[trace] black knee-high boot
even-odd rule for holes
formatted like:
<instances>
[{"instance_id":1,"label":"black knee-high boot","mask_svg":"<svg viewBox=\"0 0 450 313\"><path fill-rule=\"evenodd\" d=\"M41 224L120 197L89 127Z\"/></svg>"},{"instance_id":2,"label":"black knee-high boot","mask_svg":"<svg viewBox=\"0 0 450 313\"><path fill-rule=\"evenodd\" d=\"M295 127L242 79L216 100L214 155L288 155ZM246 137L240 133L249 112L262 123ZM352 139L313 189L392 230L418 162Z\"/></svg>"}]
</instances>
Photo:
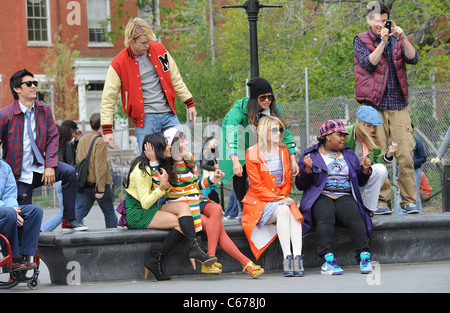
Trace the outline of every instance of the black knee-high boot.
<instances>
[{"instance_id":1,"label":"black knee-high boot","mask_svg":"<svg viewBox=\"0 0 450 313\"><path fill-rule=\"evenodd\" d=\"M196 269L196 261L201 263L206 266L209 267L217 261L217 258L214 256L208 256L204 250L201 247L197 239L195 231L194 224L192 216L183 216L178 219L181 228L184 234L188 241L189 251L189 257L194 270Z\"/></svg>"},{"instance_id":2,"label":"black knee-high boot","mask_svg":"<svg viewBox=\"0 0 450 313\"><path fill-rule=\"evenodd\" d=\"M171 280L171 277L166 275L163 267L162 260L162 248L158 245L152 245L150 249L150 258L146 261L144 265L145 269L145 278L146 280L149 272L153 272L152 273L157 281Z\"/></svg>"},{"instance_id":3,"label":"black knee-high boot","mask_svg":"<svg viewBox=\"0 0 450 313\"><path fill-rule=\"evenodd\" d=\"M152 246L150 250L150 257L145 263L145 279L147 279L148 273L150 270L157 280L170 280L172 277L165 275L165 269L163 265L163 261L166 256L184 237L184 235L175 229L172 229L167 236L163 242L162 247L156 246Z\"/></svg>"},{"instance_id":4,"label":"black knee-high boot","mask_svg":"<svg viewBox=\"0 0 450 313\"><path fill-rule=\"evenodd\" d=\"M166 238L163 242L162 246L161 259L164 260L164 259L169 252L180 242L184 239L184 235L177 230L176 229L172 229L169 233Z\"/></svg>"}]
</instances>

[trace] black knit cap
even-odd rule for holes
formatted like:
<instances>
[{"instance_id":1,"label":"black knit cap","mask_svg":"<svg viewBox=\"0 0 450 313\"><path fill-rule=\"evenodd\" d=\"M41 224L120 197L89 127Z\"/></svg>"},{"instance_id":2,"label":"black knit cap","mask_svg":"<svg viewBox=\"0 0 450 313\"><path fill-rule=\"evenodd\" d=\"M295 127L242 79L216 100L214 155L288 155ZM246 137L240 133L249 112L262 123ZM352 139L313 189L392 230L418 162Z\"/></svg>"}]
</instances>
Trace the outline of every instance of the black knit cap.
<instances>
[{"instance_id":1,"label":"black knit cap","mask_svg":"<svg viewBox=\"0 0 450 313\"><path fill-rule=\"evenodd\" d=\"M272 88L270 84L266 79L258 77L255 77L250 80L247 84L250 88L250 98L255 98L262 94L271 93L273 94Z\"/></svg>"}]
</instances>

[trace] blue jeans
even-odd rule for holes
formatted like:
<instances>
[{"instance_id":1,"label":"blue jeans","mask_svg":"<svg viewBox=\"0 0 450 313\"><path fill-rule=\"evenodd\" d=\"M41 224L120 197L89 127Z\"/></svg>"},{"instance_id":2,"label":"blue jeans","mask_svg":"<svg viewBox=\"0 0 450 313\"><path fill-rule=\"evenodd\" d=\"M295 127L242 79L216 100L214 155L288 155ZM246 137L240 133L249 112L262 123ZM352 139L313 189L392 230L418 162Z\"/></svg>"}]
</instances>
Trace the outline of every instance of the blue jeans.
<instances>
[{"instance_id":1,"label":"blue jeans","mask_svg":"<svg viewBox=\"0 0 450 313\"><path fill-rule=\"evenodd\" d=\"M416 207L419 211L420 215L422 212L422 204L419 191L420 189L420 183L422 176L422 169L420 168L418 168L414 170L414 174L416 182L416 187L417 191L416 198ZM401 196L399 195L395 211L395 214L405 214L402 210L400 204L401 200Z\"/></svg>"},{"instance_id":2,"label":"blue jeans","mask_svg":"<svg viewBox=\"0 0 450 313\"><path fill-rule=\"evenodd\" d=\"M63 202L62 187L62 183L63 182L59 181L54 184L57 195L59 203L59 205L61 209L60 213L54 216L41 226L41 231L44 232L51 232L55 229L62 223L62 219L64 208Z\"/></svg>"},{"instance_id":3,"label":"blue jeans","mask_svg":"<svg viewBox=\"0 0 450 313\"><path fill-rule=\"evenodd\" d=\"M14 208L10 207L0 206L0 232L7 237L10 242L12 253L12 257L16 258L21 255L30 256L36 255L38 244L41 224L43 216L43 212L42 208L33 204L28 205L20 205L21 211L18 215L23 218L24 222L22 227L18 227L17 222L17 214ZM7 256L8 252L6 248L6 244L1 239L2 255Z\"/></svg>"},{"instance_id":4,"label":"blue jeans","mask_svg":"<svg viewBox=\"0 0 450 313\"><path fill-rule=\"evenodd\" d=\"M234 189L232 189L230 195L229 202L226 211L224 212L224 216L237 217L238 217L239 211L239 209L236 195L235 194Z\"/></svg>"},{"instance_id":5,"label":"blue jeans","mask_svg":"<svg viewBox=\"0 0 450 313\"><path fill-rule=\"evenodd\" d=\"M145 114L144 124L144 128L136 127L135 130L136 136L139 149L142 154L142 146L144 137L148 134L164 131L172 127L178 128L182 131L182 128L178 118L175 114L171 112L165 113L149 113Z\"/></svg>"},{"instance_id":6,"label":"blue jeans","mask_svg":"<svg viewBox=\"0 0 450 313\"><path fill-rule=\"evenodd\" d=\"M93 204L96 199L104 215L105 219L105 224L106 228L116 228L118 220L114 210L114 206L112 189L110 185L105 185L105 191L103 196L100 200L95 197L96 192L95 185L90 187L85 187L84 192L80 193L77 192L75 212L77 223L83 223L83 219L87 216L91 209Z\"/></svg>"}]
</instances>

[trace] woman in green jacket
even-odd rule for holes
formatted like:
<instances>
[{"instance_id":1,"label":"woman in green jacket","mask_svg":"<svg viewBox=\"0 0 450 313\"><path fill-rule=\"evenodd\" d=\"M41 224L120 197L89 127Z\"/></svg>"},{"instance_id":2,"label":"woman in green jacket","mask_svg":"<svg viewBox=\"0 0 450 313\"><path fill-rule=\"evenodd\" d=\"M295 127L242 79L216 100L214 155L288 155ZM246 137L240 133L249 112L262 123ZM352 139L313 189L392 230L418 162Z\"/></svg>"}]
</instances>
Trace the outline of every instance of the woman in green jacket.
<instances>
[{"instance_id":1,"label":"woman in green jacket","mask_svg":"<svg viewBox=\"0 0 450 313\"><path fill-rule=\"evenodd\" d=\"M346 136L345 145L354 151L360 160L363 155L368 157L372 163L372 174L366 185L360 188L364 205L370 211L378 215L392 213L388 206L378 206L378 199L380 196L380 192L385 180L388 176L388 172L384 164L392 161L394 153L397 149L397 144L392 142L387 152L383 153L379 147L380 146L377 135L377 127L382 125L382 119L377 110L369 106L361 106L356 115L357 118L355 124L349 125L345 127L349 135Z\"/></svg>"},{"instance_id":2,"label":"woman in green jacket","mask_svg":"<svg viewBox=\"0 0 450 313\"><path fill-rule=\"evenodd\" d=\"M245 154L247 149L256 143L256 127L261 116L268 115L276 116L282 118L281 110L275 99L271 85L265 78L255 77L246 84L250 87L250 97L243 98L236 101L233 107L226 115L222 124L222 145L220 151L220 167L225 174L221 181L225 184L233 178L233 185L239 204L247 192L248 186L248 182L245 164ZM299 168L295 156L295 148L296 146L288 129L286 129L283 139L283 143L287 146L290 157L290 161L294 177L298 174Z\"/></svg>"}]
</instances>

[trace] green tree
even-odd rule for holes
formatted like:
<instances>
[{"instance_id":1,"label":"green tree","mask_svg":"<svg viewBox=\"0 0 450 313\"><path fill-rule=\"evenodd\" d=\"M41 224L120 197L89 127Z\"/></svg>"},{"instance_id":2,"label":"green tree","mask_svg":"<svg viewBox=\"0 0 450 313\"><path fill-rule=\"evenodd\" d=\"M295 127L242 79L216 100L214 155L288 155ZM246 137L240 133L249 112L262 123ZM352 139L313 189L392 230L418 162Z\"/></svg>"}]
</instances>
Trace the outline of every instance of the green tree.
<instances>
[{"instance_id":1,"label":"green tree","mask_svg":"<svg viewBox=\"0 0 450 313\"><path fill-rule=\"evenodd\" d=\"M53 46L49 47L40 65L44 72L53 90L54 102L55 103L53 111L56 120L74 119L78 112L78 104L76 94L76 87L73 83L76 69L75 65L75 61L79 55L79 51L74 48L74 43L76 39L76 36L66 42L62 42L60 34L61 29L61 25L60 25L54 35Z\"/></svg>"},{"instance_id":2,"label":"green tree","mask_svg":"<svg viewBox=\"0 0 450 313\"><path fill-rule=\"evenodd\" d=\"M161 30L160 37L165 39L165 44L176 62L185 83L193 95L198 115L204 118L208 117L214 120L223 118L235 100L230 95L233 88L233 81L231 73L224 70L223 65L223 59L217 58L213 65L209 23L208 18L209 5L207 1L197 0L174 0L174 6L168 7L161 7ZM185 106L177 99L176 108L181 122L186 121ZM216 13L220 6L213 1Z\"/></svg>"},{"instance_id":3,"label":"green tree","mask_svg":"<svg viewBox=\"0 0 450 313\"><path fill-rule=\"evenodd\" d=\"M368 1L336 0L311 1L267 0L265 4L283 4L282 10L261 10L258 23L260 75L267 78L274 85L278 98L287 101L304 99L304 69L308 66L309 72L310 99L328 96L353 96L354 92L353 57L353 38L359 33L367 30L369 26L366 21ZM448 1L423 0L405 1L386 1L391 8L391 18L404 29L418 50L420 58L419 65L408 67L411 86L430 82L430 73L436 73L437 80L447 78L449 61L448 50ZM218 59L222 58L228 60L224 64L226 70L241 78L248 77L248 29L245 11L233 9L223 11L226 21L220 28L219 41L223 48L218 50ZM229 1L236 4L241 1Z\"/></svg>"},{"instance_id":4,"label":"green tree","mask_svg":"<svg viewBox=\"0 0 450 313\"><path fill-rule=\"evenodd\" d=\"M262 9L259 14L258 35L260 76L267 78L272 83L279 102L290 102L304 100L305 79L304 70L308 67L309 77L309 95L310 99L337 96L352 97L354 93L354 63L353 40L358 33L366 31L369 26L366 21L368 1L342 0L260 0L265 4L281 4L283 9ZM213 1L215 47L211 47L209 23L209 2L202 0L172 0L170 6L161 6L161 27L154 30L158 38L162 38L164 43L176 61L184 80L194 97L199 116L221 119L237 99L245 96L245 81L250 78L249 35L247 16L244 9L221 9L222 1ZM402 28L418 50L420 60L417 66L408 66L408 78L411 86L443 81L448 79L449 67L448 33L449 25L449 0L385 0L386 4L391 8L391 18ZM185 105L177 101L176 105L180 119L185 122ZM228 0L225 4L241 4L245 0ZM124 7L125 0L116 0L120 12ZM212 62L211 50L215 50L215 62ZM146 4L154 4L153 0L146 0Z\"/></svg>"}]
</instances>

